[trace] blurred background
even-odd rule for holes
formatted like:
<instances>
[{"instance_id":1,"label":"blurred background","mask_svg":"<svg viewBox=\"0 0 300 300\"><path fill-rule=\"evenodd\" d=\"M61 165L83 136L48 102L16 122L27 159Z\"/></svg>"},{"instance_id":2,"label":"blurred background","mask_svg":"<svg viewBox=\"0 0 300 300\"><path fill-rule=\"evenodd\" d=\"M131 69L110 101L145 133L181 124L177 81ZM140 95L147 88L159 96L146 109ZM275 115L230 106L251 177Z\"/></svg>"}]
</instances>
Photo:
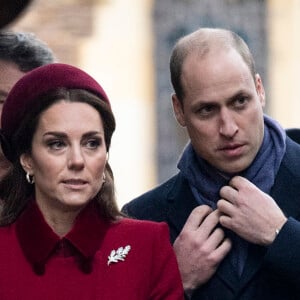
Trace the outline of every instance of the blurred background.
<instances>
[{"instance_id":1,"label":"blurred background","mask_svg":"<svg viewBox=\"0 0 300 300\"><path fill-rule=\"evenodd\" d=\"M113 139L109 159L115 174L118 204L120 206L165 180L176 172L177 161L187 141L184 130L178 126L173 115L171 103L172 88L170 84L168 63L171 49L178 38L200 27L221 27L230 29L241 35L248 44L254 56L257 69L263 80L267 96L266 113L275 118L285 127L300 127L300 103L298 85L300 74L300 0L116 0L33 0L23 13L15 20L6 26L5 29L33 32L53 49L58 61L75 65L90 73L105 89L111 101L117 124L117 129Z\"/></svg>"}]
</instances>

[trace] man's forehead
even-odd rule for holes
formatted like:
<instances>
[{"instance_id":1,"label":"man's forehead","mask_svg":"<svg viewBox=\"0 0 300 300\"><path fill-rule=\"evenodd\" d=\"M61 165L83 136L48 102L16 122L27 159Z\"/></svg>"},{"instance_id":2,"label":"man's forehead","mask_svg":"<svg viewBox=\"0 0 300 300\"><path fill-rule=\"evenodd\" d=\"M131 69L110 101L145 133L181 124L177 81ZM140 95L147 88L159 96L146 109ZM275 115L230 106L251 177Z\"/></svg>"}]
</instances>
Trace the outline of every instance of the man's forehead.
<instances>
[{"instance_id":1,"label":"man's forehead","mask_svg":"<svg viewBox=\"0 0 300 300\"><path fill-rule=\"evenodd\" d=\"M14 85L25 73L19 70L18 66L15 64L7 61L1 60L0 61L0 105L2 106L6 99L11 89Z\"/></svg>"},{"instance_id":2,"label":"man's forehead","mask_svg":"<svg viewBox=\"0 0 300 300\"><path fill-rule=\"evenodd\" d=\"M8 85L10 86L15 84L25 73L26 72L21 71L18 66L14 63L6 61L0 60L0 85Z\"/></svg>"}]
</instances>

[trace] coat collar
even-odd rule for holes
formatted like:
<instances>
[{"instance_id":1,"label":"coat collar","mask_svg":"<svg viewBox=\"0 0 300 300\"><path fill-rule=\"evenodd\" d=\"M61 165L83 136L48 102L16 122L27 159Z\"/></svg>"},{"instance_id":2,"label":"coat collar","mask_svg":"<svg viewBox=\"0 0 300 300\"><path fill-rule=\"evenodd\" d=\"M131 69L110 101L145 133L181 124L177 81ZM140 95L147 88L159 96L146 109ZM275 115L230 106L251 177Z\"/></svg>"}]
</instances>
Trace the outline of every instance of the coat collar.
<instances>
[{"instance_id":1,"label":"coat collar","mask_svg":"<svg viewBox=\"0 0 300 300\"><path fill-rule=\"evenodd\" d=\"M275 183L272 189L271 194L286 216L299 217L300 213L299 201L294 200L300 198L300 188L299 190L300 178L299 172L300 164L299 156L300 150L299 145L297 145L288 138L286 140L287 145L286 152L276 177ZM170 226L171 239L173 243L180 232L192 210L198 205L193 195L187 182L180 172L168 182L166 197L169 204L167 211L167 220ZM253 277L262 265L267 248L256 245L250 244L248 250L248 256L242 277L238 278L227 258L222 262L219 267L215 275L234 291L241 291Z\"/></svg>"},{"instance_id":2,"label":"coat collar","mask_svg":"<svg viewBox=\"0 0 300 300\"><path fill-rule=\"evenodd\" d=\"M79 255L80 264L79 265L83 272L89 273L91 270L91 262L97 250L100 246L109 225L110 224L99 217L98 210L94 200L85 208L79 214L71 231L62 239L54 232L46 222L35 201L31 199L27 207L17 220L16 223L16 233L23 252L26 258L32 266L36 273L41 274L45 272L45 264L61 240L65 240L69 242Z\"/></svg>"},{"instance_id":3,"label":"coat collar","mask_svg":"<svg viewBox=\"0 0 300 300\"><path fill-rule=\"evenodd\" d=\"M168 188L166 192L166 197L169 204L167 212L167 221L171 228L173 228L176 230L171 230L171 238L173 244L177 236L181 231L185 223L191 212L194 208L198 206L198 204L195 199L192 193L187 181L183 176L181 172L174 176L168 184Z\"/></svg>"}]
</instances>

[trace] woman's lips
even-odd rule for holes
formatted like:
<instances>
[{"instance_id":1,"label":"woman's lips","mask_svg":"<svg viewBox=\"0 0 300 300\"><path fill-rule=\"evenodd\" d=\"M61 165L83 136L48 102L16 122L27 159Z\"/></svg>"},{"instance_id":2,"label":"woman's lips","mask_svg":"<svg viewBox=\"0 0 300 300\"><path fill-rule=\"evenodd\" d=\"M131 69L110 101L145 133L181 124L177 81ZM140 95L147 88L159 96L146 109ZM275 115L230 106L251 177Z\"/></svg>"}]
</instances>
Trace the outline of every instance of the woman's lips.
<instances>
[{"instance_id":1,"label":"woman's lips","mask_svg":"<svg viewBox=\"0 0 300 300\"><path fill-rule=\"evenodd\" d=\"M88 182L84 180L80 179L67 179L69 180L65 180L64 179L63 184L69 188L76 189L80 189L84 187Z\"/></svg>"}]
</instances>

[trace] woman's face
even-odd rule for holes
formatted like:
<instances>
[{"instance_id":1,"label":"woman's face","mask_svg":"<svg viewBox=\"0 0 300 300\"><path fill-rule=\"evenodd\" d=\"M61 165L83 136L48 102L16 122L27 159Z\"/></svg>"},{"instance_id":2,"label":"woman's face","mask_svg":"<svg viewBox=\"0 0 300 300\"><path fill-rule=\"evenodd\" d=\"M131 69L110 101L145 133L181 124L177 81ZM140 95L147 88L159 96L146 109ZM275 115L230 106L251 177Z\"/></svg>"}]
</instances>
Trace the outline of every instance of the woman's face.
<instances>
[{"instance_id":1,"label":"woman's face","mask_svg":"<svg viewBox=\"0 0 300 300\"><path fill-rule=\"evenodd\" d=\"M88 203L98 192L101 188L103 181L103 175L105 167L107 155L103 125L101 117L97 110L88 104L77 102L67 102L63 100L51 106L41 114L36 131L33 137L31 154L23 154L21 157L21 163L25 171L34 176L36 200L39 206L48 209L75 210L80 209Z\"/></svg>"}]
</instances>

